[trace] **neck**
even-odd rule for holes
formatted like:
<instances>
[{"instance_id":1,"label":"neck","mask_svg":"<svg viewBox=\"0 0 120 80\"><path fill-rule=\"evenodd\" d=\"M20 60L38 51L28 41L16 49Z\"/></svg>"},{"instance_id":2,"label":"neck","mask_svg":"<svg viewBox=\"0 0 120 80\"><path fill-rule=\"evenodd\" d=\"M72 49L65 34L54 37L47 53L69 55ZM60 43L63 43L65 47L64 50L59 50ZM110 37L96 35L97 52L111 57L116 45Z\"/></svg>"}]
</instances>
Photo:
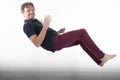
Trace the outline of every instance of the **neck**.
<instances>
[{"instance_id":1,"label":"neck","mask_svg":"<svg viewBox=\"0 0 120 80\"><path fill-rule=\"evenodd\" d=\"M34 20L36 18L25 18L25 20Z\"/></svg>"}]
</instances>

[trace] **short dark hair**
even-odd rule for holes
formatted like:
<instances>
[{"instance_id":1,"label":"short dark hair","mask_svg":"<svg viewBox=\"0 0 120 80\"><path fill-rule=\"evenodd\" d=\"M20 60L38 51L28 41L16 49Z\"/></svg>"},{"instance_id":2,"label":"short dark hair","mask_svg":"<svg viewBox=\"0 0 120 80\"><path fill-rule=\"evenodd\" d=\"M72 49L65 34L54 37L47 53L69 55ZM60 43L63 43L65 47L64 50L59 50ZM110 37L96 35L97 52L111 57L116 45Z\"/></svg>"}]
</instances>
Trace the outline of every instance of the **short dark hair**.
<instances>
[{"instance_id":1,"label":"short dark hair","mask_svg":"<svg viewBox=\"0 0 120 80\"><path fill-rule=\"evenodd\" d=\"M35 8L33 3L31 2L26 2L22 4L21 7L21 11L23 14L24 10L25 6L26 8L30 6L33 6L31 7Z\"/></svg>"}]
</instances>

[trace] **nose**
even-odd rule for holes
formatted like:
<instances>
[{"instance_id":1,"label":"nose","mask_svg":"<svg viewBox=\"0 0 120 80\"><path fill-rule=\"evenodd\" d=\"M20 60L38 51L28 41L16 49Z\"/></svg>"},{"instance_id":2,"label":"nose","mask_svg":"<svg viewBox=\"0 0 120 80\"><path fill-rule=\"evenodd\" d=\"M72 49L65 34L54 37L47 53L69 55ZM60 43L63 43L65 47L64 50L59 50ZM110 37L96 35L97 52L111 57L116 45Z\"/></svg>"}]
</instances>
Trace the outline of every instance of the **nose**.
<instances>
[{"instance_id":1,"label":"nose","mask_svg":"<svg viewBox=\"0 0 120 80\"><path fill-rule=\"evenodd\" d=\"M30 10L30 13L34 13L34 11L32 10Z\"/></svg>"}]
</instances>

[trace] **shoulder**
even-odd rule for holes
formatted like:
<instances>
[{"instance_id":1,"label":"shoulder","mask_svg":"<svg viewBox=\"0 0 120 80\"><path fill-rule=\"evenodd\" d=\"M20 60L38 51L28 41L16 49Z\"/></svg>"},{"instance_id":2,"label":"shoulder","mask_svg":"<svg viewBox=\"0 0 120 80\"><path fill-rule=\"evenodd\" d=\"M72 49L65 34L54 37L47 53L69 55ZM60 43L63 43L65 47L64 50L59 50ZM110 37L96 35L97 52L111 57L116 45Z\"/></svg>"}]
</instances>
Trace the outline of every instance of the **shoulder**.
<instances>
[{"instance_id":1,"label":"shoulder","mask_svg":"<svg viewBox=\"0 0 120 80\"><path fill-rule=\"evenodd\" d=\"M34 24L30 22L28 22L24 24L23 29L24 32L26 33L30 32L29 33L34 31L35 29Z\"/></svg>"},{"instance_id":2,"label":"shoulder","mask_svg":"<svg viewBox=\"0 0 120 80\"><path fill-rule=\"evenodd\" d=\"M24 24L23 29L26 30L24 29L29 29L34 28L34 24L30 22L28 22Z\"/></svg>"},{"instance_id":3,"label":"shoulder","mask_svg":"<svg viewBox=\"0 0 120 80\"><path fill-rule=\"evenodd\" d=\"M36 34L36 30L34 26L33 27L31 23L27 23L25 24L24 25L23 30L25 34L29 37L33 35L34 34Z\"/></svg>"},{"instance_id":4,"label":"shoulder","mask_svg":"<svg viewBox=\"0 0 120 80\"><path fill-rule=\"evenodd\" d=\"M32 26L34 24L30 22L28 22L24 24L24 27Z\"/></svg>"}]
</instances>

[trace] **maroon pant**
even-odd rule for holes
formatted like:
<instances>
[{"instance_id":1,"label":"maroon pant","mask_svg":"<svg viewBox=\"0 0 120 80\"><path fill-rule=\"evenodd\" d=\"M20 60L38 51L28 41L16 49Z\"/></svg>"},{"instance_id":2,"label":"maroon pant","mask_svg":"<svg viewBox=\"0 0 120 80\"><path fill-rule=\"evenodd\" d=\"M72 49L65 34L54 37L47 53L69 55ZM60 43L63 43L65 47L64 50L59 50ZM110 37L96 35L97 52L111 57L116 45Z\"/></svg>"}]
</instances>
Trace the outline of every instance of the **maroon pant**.
<instances>
[{"instance_id":1,"label":"maroon pant","mask_svg":"<svg viewBox=\"0 0 120 80\"><path fill-rule=\"evenodd\" d=\"M69 47L77 45L80 45L87 54L99 65L101 63L100 59L104 56L104 54L97 46L90 37L86 30L84 29L78 29L80 30L76 30L68 32L67 32L61 35L57 35L55 38L54 42L54 46L56 51L61 50L63 48Z\"/></svg>"}]
</instances>

